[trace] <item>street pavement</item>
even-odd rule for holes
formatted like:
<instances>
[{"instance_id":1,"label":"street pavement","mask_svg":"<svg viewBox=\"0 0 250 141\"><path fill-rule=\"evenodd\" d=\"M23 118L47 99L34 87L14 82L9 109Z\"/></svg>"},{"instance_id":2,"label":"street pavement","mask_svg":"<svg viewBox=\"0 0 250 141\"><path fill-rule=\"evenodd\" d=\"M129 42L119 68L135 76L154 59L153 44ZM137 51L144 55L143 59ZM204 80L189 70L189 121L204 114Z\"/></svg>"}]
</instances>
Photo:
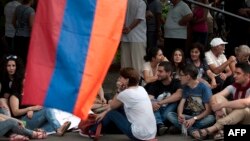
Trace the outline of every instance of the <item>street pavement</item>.
<instances>
[{"instance_id":1,"label":"street pavement","mask_svg":"<svg viewBox=\"0 0 250 141\"><path fill-rule=\"evenodd\" d=\"M77 133L74 133L70 132L72 133L67 133L62 137L60 137L53 135L48 136L48 138L43 140L44 141L90 141L91 139L87 137L83 137L81 136ZM190 141L194 140L192 138L188 136L178 135L165 135L157 137L158 141ZM124 135L118 134L105 134L99 138L99 141L130 141L130 139ZM36 141L35 139L34 141ZM39 141L41 141L40 139Z\"/></svg>"}]
</instances>

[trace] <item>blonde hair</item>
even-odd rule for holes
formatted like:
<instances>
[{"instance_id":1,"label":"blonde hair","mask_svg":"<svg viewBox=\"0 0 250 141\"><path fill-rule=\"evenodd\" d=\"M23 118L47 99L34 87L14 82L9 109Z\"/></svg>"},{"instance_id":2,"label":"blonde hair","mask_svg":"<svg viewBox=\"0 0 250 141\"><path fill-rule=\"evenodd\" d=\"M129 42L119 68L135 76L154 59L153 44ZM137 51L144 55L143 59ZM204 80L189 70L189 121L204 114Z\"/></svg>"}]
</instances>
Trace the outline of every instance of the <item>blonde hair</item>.
<instances>
[{"instance_id":1,"label":"blonde hair","mask_svg":"<svg viewBox=\"0 0 250 141\"><path fill-rule=\"evenodd\" d=\"M235 55L245 54L250 55L250 50L249 46L245 45L240 45L240 46L235 48Z\"/></svg>"}]
</instances>

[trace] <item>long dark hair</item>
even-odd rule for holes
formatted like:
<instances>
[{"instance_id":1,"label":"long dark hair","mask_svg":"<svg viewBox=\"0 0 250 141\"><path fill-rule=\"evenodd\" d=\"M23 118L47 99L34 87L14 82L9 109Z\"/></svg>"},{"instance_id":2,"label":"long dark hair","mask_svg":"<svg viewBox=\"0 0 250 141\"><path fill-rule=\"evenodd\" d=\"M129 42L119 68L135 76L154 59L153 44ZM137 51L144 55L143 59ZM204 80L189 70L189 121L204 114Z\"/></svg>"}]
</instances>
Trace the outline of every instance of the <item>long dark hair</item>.
<instances>
[{"instance_id":1,"label":"long dark hair","mask_svg":"<svg viewBox=\"0 0 250 141\"><path fill-rule=\"evenodd\" d=\"M179 48L178 48L174 50L171 57L171 61L174 66L175 66L174 57L175 52L178 51L182 54L182 59L180 63L179 62L178 67L183 67L185 64L185 56L183 50Z\"/></svg>"},{"instance_id":2,"label":"long dark hair","mask_svg":"<svg viewBox=\"0 0 250 141\"><path fill-rule=\"evenodd\" d=\"M13 80L12 84L11 89L16 92L21 93L23 85L24 73L24 66L22 62L21 58L15 55L11 55L4 57L2 67L1 69L2 71L1 81L5 81L10 79L9 76L7 69L7 65L9 61L14 61L16 64L16 70L14 74L13 75Z\"/></svg>"},{"instance_id":3,"label":"long dark hair","mask_svg":"<svg viewBox=\"0 0 250 141\"><path fill-rule=\"evenodd\" d=\"M156 57L159 50L160 50L162 49L155 47L151 47L153 48L149 48L147 51L145 57L144 55L144 59L146 62L151 61L152 61L152 58Z\"/></svg>"}]
</instances>

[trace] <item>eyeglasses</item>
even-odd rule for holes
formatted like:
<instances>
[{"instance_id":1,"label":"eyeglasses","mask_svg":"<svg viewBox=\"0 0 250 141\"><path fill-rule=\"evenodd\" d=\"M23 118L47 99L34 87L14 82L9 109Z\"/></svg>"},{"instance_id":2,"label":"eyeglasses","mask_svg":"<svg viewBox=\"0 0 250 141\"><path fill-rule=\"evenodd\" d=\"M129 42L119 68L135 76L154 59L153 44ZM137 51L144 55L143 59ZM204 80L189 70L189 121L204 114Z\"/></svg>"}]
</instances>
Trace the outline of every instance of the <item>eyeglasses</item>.
<instances>
[{"instance_id":1,"label":"eyeglasses","mask_svg":"<svg viewBox=\"0 0 250 141\"><path fill-rule=\"evenodd\" d=\"M180 77L185 76L187 75L185 74L179 74Z\"/></svg>"},{"instance_id":2,"label":"eyeglasses","mask_svg":"<svg viewBox=\"0 0 250 141\"><path fill-rule=\"evenodd\" d=\"M6 57L7 61L9 59L17 59L17 56L15 55L10 55Z\"/></svg>"}]
</instances>

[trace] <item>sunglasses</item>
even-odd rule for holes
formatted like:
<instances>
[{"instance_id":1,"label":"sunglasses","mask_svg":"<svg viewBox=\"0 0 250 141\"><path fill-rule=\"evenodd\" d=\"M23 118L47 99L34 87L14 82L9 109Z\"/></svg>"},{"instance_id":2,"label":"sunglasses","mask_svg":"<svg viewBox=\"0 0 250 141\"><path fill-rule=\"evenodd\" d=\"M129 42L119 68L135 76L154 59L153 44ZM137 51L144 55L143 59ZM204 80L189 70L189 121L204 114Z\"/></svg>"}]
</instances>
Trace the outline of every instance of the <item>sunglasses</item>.
<instances>
[{"instance_id":1,"label":"sunglasses","mask_svg":"<svg viewBox=\"0 0 250 141\"><path fill-rule=\"evenodd\" d=\"M17 59L17 56L15 55L10 55L6 57L7 61L9 59Z\"/></svg>"}]
</instances>

